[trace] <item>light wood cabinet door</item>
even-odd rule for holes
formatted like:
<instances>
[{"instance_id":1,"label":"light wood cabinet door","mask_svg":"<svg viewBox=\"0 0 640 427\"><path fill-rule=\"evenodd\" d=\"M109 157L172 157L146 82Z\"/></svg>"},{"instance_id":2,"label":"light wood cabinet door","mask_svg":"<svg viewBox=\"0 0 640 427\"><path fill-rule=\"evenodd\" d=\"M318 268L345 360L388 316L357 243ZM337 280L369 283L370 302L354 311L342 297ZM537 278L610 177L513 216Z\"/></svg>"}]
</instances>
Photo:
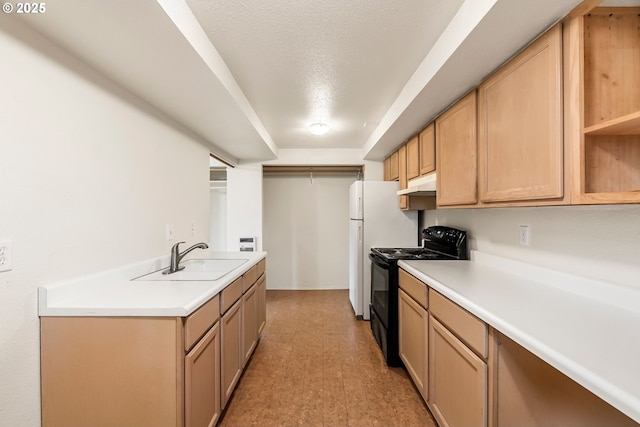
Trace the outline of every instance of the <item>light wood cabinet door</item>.
<instances>
[{"instance_id":1,"label":"light wood cabinet door","mask_svg":"<svg viewBox=\"0 0 640 427\"><path fill-rule=\"evenodd\" d=\"M266 274L263 274L260 279L258 279L257 287L258 321L258 337L261 334L266 324Z\"/></svg>"},{"instance_id":2,"label":"light wood cabinet door","mask_svg":"<svg viewBox=\"0 0 640 427\"><path fill-rule=\"evenodd\" d=\"M478 124L479 180L480 198L481 202L497 202L562 198L563 194L563 109L562 74L562 37L560 25L556 25L478 87Z\"/></svg>"},{"instance_id":3,"label":"light wood cabinet door","mask_svg":"<svg viewBox=\"0 0 640 427\"><path fill-rule=\"evenodd\" d=\"M436 159L438 175L437 184L437 206L473 205L477 203L477 146L476 123L476 94L474 90L451 107L436 120Z\"/></svg>"},{"instance_id":4,"label":"light wood cabinet door","mask_svg":"<svg viewBox=\"0 0 640 427\"><path fill-rule=\"evenodd\" d=\"M243 367L242 317L242 300L240 299L222 316L221 321L221 408L224 409L241 375Z\"/></svg>"},{"instance_id":5,"label":"light wood cabinet door","mask_svg":"<svg viewBox=\"0 0 640 427\"><path fill-rule=\"evenodd\" d=\"M383 179L384 181L388 181L392 180L390 178L391 175L390 170L390 157L388 157L384 160L383 165Z\"/></svg>"},{"instance_id":6,"label":"light wood cabinet door","mask_svg":"<svg viewBox=\"0 0 640 427\"><path fill-rule=\"evenodd\" d=\"M407 165L407 180L412 179L418 177L420 174L420 148L419 137L415 136L408 141L406 145Z\"/></svg>"},{"instance_id":7,"label":"light wood cabinet door","mask_svg":"<svg viewBox=\"0 0 640 427\"><path fill-rule=\"evenodd\" d=\"M406 368L416 387L426 401L428 397L428 384L427 380L428 370L428 354L427 350L428 338L428 315L426 310L410 297L410 296L400 288L399 293L399 349L400 357L404 363Z\"/></svg>"},{"instance_id":8,"label":"light wood cabinet door","mask_svg":"<svg viewBox=\"0 0 640 427\"><path fill-rule=\"evenodd\" d=\"M221 412L220 389L220 324L216 323L185 357L185 427L212 427L217 423Z\"/></svg>"},{"instance_id":9,"label":"light wood cabinet door","mask_svg":"<svg viewBox=\"0 0 640 427\"><path fill-rule=\"evenodd\" d=\"M487 364L468 348L434 317L429 315L429 392L428 401L433 414L440 426L457 427L483 427L487 425Z\"/></svg>"},{"instance_id":10,"label":"light wood cabinet door","mask_svg":"<svg viewBox=\"0 0 640 427\"><path fill-rule=\"evenodd\" d=\"M419 133L420 157L420 175L424 175L432 172L436 170L435 138L435 124L432 123Z\"/></svg>"},{"instance_id":11,"label":"light wood cabinet door","mask_svg":"<svg viewBox=\"0 0 640 427\"><path fill-rule=\"evenodd\" d=\"M257 284L255 284L242 296L243 306L242 312L243 318L243 367L246 365L257 344L258 330L258 303Z\"/></svg>"},{"instance_id":12,"label":"light wood cabinet door","mask_svg":"<svg viewBox=\"0 0 640 427\"><path fill-rule=\"evenodd\" d=\"M389 180L393 181L394 180L398 180L399 178L399 153L400 152L396 151L389 157Z\"/></svg>"},{"instance_id":13,"label":"light wood cabinet door","mask_svg":"<svg viewBox=\"0 0 640 427\"><path fill-rule=\"evenodd\" d=\"M399 148L398 153L399 175L400 189L406 189L408 185L407 172L407 155L406 144ZM408 196L399 196L399 205L400 209L408 209Z\"/></svg>"}]
</instances>

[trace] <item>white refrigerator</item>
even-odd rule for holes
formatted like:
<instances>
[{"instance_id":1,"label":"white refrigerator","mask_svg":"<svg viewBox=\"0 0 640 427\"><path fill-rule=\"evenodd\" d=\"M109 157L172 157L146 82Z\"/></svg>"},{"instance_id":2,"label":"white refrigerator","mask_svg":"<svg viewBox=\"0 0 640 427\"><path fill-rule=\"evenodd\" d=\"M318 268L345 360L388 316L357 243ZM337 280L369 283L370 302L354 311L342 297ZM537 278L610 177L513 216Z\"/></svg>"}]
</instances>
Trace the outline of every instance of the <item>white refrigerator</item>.
<instances>
[{"instance_id":1,"label":"white refrigerator","mask_svg":"<svg viewBox=\"0 0 640 427\"><path fill-rule=\"evenodd\" d=\"M416 211L403 211L399 209L397 192L399 188L399 183L394 181L356 181L350 188L349 270L350 274L349 283L349 297L356 316L366 320L370 319L369 305L371 300L371 271L369 253L372 247L415 247L418 243L418 220Z\"/></svg>"}]
</instances>

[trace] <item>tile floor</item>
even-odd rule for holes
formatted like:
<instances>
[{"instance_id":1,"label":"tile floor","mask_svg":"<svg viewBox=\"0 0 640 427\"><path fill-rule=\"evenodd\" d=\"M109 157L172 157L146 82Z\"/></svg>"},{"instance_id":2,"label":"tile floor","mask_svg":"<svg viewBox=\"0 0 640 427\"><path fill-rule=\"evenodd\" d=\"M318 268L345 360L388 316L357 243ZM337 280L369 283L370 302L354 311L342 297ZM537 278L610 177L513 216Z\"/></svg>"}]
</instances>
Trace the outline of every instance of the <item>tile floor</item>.
<instances>
[{"instance_id":1,"label":"tile floor","mask_svg":"<svg viewBox=\"0 0 640 427\"><path fill-rule=\"evenodd\" d=\"M223 426L427 426L434 427L435 422L404 369L387 367L370 330L369 322L355 320L348 298L348 290L326 291L284 291L268 290L267 295L267 323L260 342L219 424Z\"/></svg>"}]
</instances>

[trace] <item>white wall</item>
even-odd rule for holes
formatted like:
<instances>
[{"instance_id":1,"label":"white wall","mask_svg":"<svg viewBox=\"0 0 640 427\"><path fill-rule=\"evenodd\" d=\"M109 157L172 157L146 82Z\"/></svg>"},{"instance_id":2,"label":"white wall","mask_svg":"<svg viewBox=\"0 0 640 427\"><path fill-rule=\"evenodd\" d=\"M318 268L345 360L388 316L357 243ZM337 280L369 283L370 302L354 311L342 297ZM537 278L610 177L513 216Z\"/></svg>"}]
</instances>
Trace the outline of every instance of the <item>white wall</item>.
<instances>
[{"instance_id":1,"label":"white wall","mask_svg":"<svg viewBox=\"0 0 640 427\"><path fill-rule=\"evenodd\" d=\"M13 239L13 271L0 273L0 426L40 426L39 341L36 289L40 284L99 271L166 254L173 242L165 241L165 223L173 223L176 240L207 241L209 234L209 149L188 136L159 113L36 34L20 26L17 19L5 19L0 30L1 68L0 129L0 239ZM191 223L196 225L196 236L191 236Z\"/></svg>"},{"instance_id":2,"label":"white wall","mask_svg":"<svg viewBox=\"0 0 640 427\"><path fill-rule=\"evenodd\" d=\"M218 251L226 251L227 243L227 192L226 183L220 183L215 187L210 189L210 233L209 246L211 250Z\"/></svg>"},{"instance_id":3,"label":"white wall","mask_svg":"<svg viewBox=\"0 0 640 427\"><path fill-rule=\"evenodd\" d=\"M268 252L267 273L267 285L269 289L349 289L349 186L355 181L355 177L335 176L314 176L312 182L309 176L272 176L264 178L264 249Z\"/></svg>"},{"instance_id":4,"label":"white wall","mask_svg":"<svg viewBox=\"0 0 640 427\"><path fill-rule=\"evenodd\" d=\"M471 238L471 247L481 251L543 266L548 268L640 288L640 205L613 205L608 206L583 206L479 209L454 209L426 211L422 214L423 226L438 224L464 228L469 231ZM529 225L531 230L531 243L528 247L519 245L519 225Z\"/></svg>"},{"instance_id":5,"label":"white wall","mask_svg":"<svg viewBox=\"0 0 640 427\"><path fill-rule=\"evenodd\" d=\"M233 168L227 168L227 251L239 251L239 237L244 236L257 237L257 250L262 251L262 164L248 163L240 164Z\"/></svg>"}]
</instances>

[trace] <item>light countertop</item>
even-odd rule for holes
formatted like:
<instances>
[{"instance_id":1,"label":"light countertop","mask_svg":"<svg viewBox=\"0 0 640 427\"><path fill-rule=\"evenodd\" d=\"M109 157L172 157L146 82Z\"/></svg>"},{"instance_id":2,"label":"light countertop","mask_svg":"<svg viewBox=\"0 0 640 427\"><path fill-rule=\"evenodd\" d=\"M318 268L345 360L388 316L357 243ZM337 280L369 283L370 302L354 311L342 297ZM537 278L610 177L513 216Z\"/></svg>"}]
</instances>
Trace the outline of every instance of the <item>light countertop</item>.
<instances>
[{"instance_id":1,"label":"light countertop","mask_svg":"<svg viewBox=\"0 0 640 427\"><path fill-rule=\"evenodd\" d=\"M38 288L39 316L187 316L251 268L266 256L266 252L216 252L208 251L195 251L182 262L191 259L247 259L247 261L218 280L210 281L157 281L131 280L142 275L166 268L170 265L168 256L148 260L103 272L70 280L43 285Z\"/></svg>"},{"instance_id":2,"label":"light countertop","mask_svg":"<svg viewBox=\"0 0 640 427\"><path fill-rule=\"evenodd\" d=\"M490 325L635 420L640 422L640 315L640 289L583 278L473 251L471 261L400 261L399 266Z\"/></svg>"}]
</instances>

